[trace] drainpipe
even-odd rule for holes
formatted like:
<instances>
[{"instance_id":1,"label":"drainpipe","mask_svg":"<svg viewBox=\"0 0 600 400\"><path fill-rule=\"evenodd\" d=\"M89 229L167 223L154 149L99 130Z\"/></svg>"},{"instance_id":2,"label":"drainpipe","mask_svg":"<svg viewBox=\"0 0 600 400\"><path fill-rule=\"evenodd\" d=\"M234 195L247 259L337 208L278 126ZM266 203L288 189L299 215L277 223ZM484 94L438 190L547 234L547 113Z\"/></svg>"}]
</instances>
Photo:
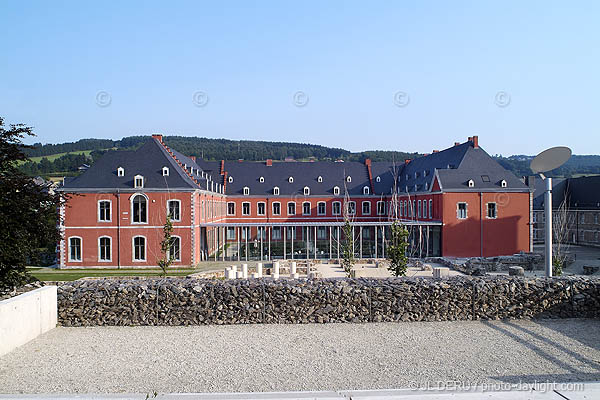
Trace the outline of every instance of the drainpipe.
<instances>
[{"instance_id":1,"label":"drainpipe","mask_svg":"<svg viewBox=\"0 0 600 400\"><path fill-rule=\"evenodd\" d=\"M122 219L120 208L120 192L117 188L116 197L117 195L117 266L119 270L121 266L120 259L120 233L121 217Z\"/></svg>"},{"instance_id":2,"label":"drainpipe","mask_svg":"<svg viewBox=\"0 0 600 400\"><path fill-rule=\"evenodd\" d=\"M483 258L483 207L482 192L479 192L480 202L480 257Z\"/></svg>"}]
</instances>

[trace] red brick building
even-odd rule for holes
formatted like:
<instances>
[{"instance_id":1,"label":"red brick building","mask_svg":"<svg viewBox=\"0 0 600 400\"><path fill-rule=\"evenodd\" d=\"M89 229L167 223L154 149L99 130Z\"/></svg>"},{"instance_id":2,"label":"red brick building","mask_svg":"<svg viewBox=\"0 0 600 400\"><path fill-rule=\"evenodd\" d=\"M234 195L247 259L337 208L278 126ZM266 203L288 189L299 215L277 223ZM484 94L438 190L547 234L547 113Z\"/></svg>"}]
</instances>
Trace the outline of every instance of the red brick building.
<instances>
[{"instance_id":1,"label":"red brick building","mask_svg":"<svg viewBox=\"0 0 600 400\"><path fill-rule=\"evenodd\" d=\"M194 265L206 259L231 260L294 258L338 258L345 213L352 222L356 256L362 258L385 257L386 240L392 220L399 220L409 228L412 256L497 256L530 250L531 192L520 180L493 160L478 144L477 136L455 146L396 165L390 162L258 162L230 161L210 162L171 150L163 141L161 134L154 137L137 151L109 152L80 176L66 181L60 190L71 195L66 206L62 209L64 238L60 245L60 267L153 267L161 257L160 244L167 215L171 215L174 228L173 254L176 260L174 265Z\"/></svg>"}]
</instances>

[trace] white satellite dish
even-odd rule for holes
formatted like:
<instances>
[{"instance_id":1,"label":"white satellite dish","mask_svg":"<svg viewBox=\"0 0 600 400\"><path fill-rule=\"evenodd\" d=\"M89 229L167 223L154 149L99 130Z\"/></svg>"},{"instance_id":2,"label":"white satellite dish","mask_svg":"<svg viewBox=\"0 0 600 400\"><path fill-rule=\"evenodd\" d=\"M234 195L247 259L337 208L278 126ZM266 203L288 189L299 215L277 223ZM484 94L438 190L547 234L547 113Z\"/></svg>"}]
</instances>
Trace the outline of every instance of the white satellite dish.
<instances>
[{"instance_id":1,"label":"white satellite dish","mask_svg":"<svg viewBox=\"0 0 600 400\"><path fill-rule=\"evenodd\" d=\"M531 161L530 166L531 170L535 173L541 173L553 170L561 166L568 161L572 153L570 148L562 146L550 148L540 153Z\"/></svg>"}]
</instances>

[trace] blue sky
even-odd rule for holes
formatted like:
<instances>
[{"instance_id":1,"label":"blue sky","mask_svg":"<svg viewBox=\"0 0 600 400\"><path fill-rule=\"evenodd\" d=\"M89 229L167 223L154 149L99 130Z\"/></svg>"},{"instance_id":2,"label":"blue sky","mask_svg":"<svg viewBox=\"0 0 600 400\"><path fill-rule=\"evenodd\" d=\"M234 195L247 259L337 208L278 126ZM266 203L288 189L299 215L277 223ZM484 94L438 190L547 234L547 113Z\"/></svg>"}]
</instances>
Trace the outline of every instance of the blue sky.
<instances>
[{"instance_id":1,"label":"blue sky","mask_svg":"<svg viewBox=\"0 0 600 400\"><path fill-rule=\"evenodd\" d=\"M600 2L504 1L383 1L175 2L53 2L5 1L0 4L0 47L4 55L0 68L0 115L9 123L21 122L34 126L38 137L29 142L58 143L87 137L110 138L153 133L220 138L305 142L345 148L353 151L381 149L427 152L448 147L473 135L479 135L481 144L490 154L534 154L549 146L568 145L578 154L600 154L600 24ZM296 107L293 95L300 91L306 94L298 99L306 105ZM209 101L200 108L195 101ZM207 96L193 97L199 91Z\"/></svg>"}]
</instances>

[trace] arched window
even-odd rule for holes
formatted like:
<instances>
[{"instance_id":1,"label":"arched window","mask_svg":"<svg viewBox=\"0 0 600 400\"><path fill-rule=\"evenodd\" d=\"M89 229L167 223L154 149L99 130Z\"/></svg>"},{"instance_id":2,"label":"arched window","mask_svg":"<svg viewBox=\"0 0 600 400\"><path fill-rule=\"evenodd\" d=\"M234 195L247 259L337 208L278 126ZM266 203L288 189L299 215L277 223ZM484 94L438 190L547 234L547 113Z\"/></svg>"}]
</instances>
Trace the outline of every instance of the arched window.
<instances>
[{"instance_id":1,"label":"arched window","mask_svg":"<svg viewBox=\"0 0 600 400\"><path fill-rule=\"evenodd\" d=\"M141 175L136 175L134 178L134 187L137 188L143 188L144 186L144 177Z\"/></svg>"},{"instance_id":2,"label":"arched window","mask_svg":"<svg viewBox=\"0 0 600 400\"><path fill-rule=\"evenodd\" d=\"M336 185L333 189L333 194L337 196L338 195L340 194L340 188L337 186Z\"/></svg>"},{"instance_id":3,"label":"arched window","mask_svg":"<svg viewBox=\"0 0 600 400\"><path fill-rule=\"evenodd\" d=\"M468 187L473 188L474 186L474 182L471 178L468 182Z\"/></svg>"},{"instance_id":4,"label":"arched window","mask_svg":"<svg viewBox=\"0 0 600 400\"><path fill-rule=\"evenodd\" d=\"M243 193L244 195L248 195L250 194L250 190L249 187L244 187L243 189Z\"/></svg>"},{"instance_id":5,"label":"arched window","mask_svg":"<svg viewBox=\"0 0 600 400\"><path fill-rule=\"evenodd\" d=\"M293 177L290 176L288 179L289 184L290 183L293 183L294 181Z\"/></svg>"},{"instance_id":6,"label":"arched window","mask_svg":"<svg viewBox=\"0 0 600 400\"><path fill-rule=\"evenodd\" d=\"M507 183L506 180L502 180L501 182L501 186L502 188L506 188L507 187Z\"/></svg>"},{"instance_id":7,"label":"arched window","mask_svg":"<svg viewBox=\"0 0 600 400\"><path fill-rule=\"evenodd\" d=\"M274 187L273 189L273 193L274 195L278 195L280 194L280 190L279 187Z\"/></svg>"},{"instance_id":8,"label":"arched window","mask_svg":"<svg viewBox=\"0 0 600 400\"><path fill-rule=\"evenodd\" d=\"M132 223L147 223L148 218L147 201L146 197L140 194L133 196L132 203Z\"/></svg>"},{"instance_id":9,"label":"arched window","mask_svg":"<svg viewBox=\"0 0 600 400\"><path fill-rule=\"evenodd\" d=\"M376 181L377 183L381 182L381 177L379 176L376 177Z\"/></svg>"},{"instance_id":10,"label":"arched window","mask_svg":"<svg viewBox=\"0 0 600 400\"><path fill-rule=\"evenodd\" d=\"M122 177L125 175L125 171L123 167L118 167L117 170L117 176Z\"/></svg>"},{"instance_id":11,"label":"arched window","mask_svg":"<svg viewBox=\"0 0 600 400\"><path fill-rule=\"evenodd\" d=\"M232 176L229 176L228 178L228 182L231 183L233 183L234 180Z\"/></svg>"},{"instance_id":12,"label":"arched window","mask_svg":"<svg viewBox=\"0 0 600 400\"><path fill-rule=\"evenodd\" d=\"M81 237L70 237L68 242L69 248L69 261L78 262L82 261L82 241Z\"/></svg>"},{"instance_id":13,"label":"arched window","mask_svg":"<svg viewBox=\"0 0 600 400\"><path fill-rule=\"evenodd\" d=\"M351 176L347 176L346 179L347 182L350 183L352 181Z\"/></svg>"},{"instance_id":14,"label":"arched window","mask_svg":"<svg viewBox=\"0 0 600 400\"><path fill-rule=\"evenodd\" d=\"M322 184L323 180L322 176L318 176L317 180L320 184L321 182Z\"/></svg>"},{"instance_id":15,"label":"arched window","mask_svg":"<svg viewBox=\"0 0 600 400\"><path fill-rule=\"evenodd\" d=\"M265 180L264 177L261 176L259 179L260 184L261 183L264 183Z\"/></svg>"},{"instance_id":16,"label":"arched window","mask_svg":"<svg viewBox=\"0 0 600 400\"><path fill-rule=\"evenodd\" d=\"M303 189L303 193L305 196L310 195L310 188L306 186Z\"/></svg>"},{"instance_id":17,"label":"arched window","mask_svg":"<svg viewBox=\"0 0 600 400\"><path fill-rule=\"evenodd\" d=\"M369 193L369 188L368 186L364 186L363 189L363 195L368 195Z\"/></svg>"}]
</instances>

